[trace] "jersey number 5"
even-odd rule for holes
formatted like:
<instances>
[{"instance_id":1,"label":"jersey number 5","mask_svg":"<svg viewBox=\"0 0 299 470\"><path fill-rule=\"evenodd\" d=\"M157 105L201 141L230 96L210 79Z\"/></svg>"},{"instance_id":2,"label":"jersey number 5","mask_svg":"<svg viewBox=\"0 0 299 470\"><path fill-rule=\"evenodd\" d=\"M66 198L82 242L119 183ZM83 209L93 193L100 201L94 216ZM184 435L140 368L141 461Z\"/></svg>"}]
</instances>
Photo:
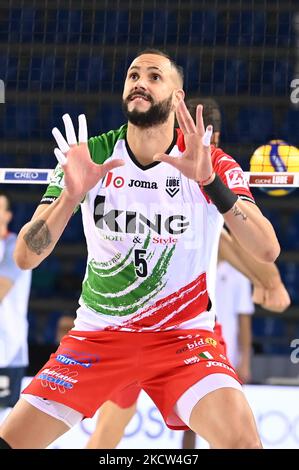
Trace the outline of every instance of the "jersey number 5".
<instances>
[{"instance_id":1,"label":"jersey number 5","mask_svg":"<svg viewBox=\"0 0 299 470\"><path fill-rule=\"evenodd\" d=\"M134 252L134 262L136 274L140 277L146 277L148 273L147 263L146 259L143 258L146 254L146 250L144 249L136 249Z\"/></svg>"}]
</instances>

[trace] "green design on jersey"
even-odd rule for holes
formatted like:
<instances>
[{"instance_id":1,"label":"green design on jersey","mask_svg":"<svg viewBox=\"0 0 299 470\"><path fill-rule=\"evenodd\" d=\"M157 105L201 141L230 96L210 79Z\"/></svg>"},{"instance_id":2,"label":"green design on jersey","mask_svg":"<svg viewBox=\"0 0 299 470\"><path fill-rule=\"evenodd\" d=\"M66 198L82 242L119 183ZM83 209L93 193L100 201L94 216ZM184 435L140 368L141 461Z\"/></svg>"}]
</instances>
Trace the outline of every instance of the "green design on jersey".
<instances>
[{"instance_id":1,"label":"green design on jersey","mask_svg":"<svg viewBox=\"0 0 299 470\"><path fill-rule=\"evenodd\" d=\"M104 269L99 268L97 262L93 260L89 263L89 267L90 267L92 272L93 272L98 276L105 276L103 277L114 275L117 273L115 272L120 270L120 269L126 262L131 255L132 252L134 248L133 246L129 251L121 261L121 262L110 268Z\"/></svg>"},{"instance_id":2,"label":"green design on jersey","mask_svg":"<svg viewBox=\"0 0 299 470\"><path fill-rule=\"evenodd\" d=\"M128 264L125 264L130 257L136 245L134 245L128 252L120 262L111 268L105 269L101 269L97 267L97 263L93 260L91 260L88 266L88 278L87 280L90 285L97 285L98 281L97 281L100 277L101 279L100 293L114 294L120 292L124 290L134 283L138 278L136 274L135 267L132 261ZM146 249L150 240L150 234L149 232L143 244L143 249ZM111 282L111 276L115 276L118 275L117 282Z\"/></svg>"},{"instance_id":3,"label":"green design on jersey","mask_svg":"<svg viewBox=\"0 0 299 470\"><path fill-rule=\"evenodd\" d=\"M113 269L113 271L109 270L109 275L103 275L105 270L96 268L96 263L92 260L88 266L88 278L83 282L82 298L85 304L90 308L96 312L108 315L126 316L136 312L142 307L152 298L156 296L165 286L167 281L163 279L167 271L170 261L175 249L175 245L170 248L166 247L159 258L151 273L145 280L138 282L139 278L136 274L135 266L132 260L129 264L124 264L135 247L135 244L124 257ZM150 235L148 235L143 245L143 249L148 246L150 239ZM132 285L137 282L136 288Z\"/></svg>"}]
</instances>

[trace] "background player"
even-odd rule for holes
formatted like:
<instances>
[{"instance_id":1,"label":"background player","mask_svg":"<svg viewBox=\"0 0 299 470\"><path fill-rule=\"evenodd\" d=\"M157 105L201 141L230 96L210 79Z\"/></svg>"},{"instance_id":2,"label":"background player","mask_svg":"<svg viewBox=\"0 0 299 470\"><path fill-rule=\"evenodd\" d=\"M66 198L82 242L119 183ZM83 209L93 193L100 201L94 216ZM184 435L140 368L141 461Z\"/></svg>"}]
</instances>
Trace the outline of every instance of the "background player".
<instances>
[{"instance_id":1,"label":"background player","mask_svg":"<svg viewBox=\"0 0 299 470\"><path fill-rule=\"evenodd\" d=\"M0 191L0 408L13 407L20 397L21 382L26 370L28 363L28 347L27 338L28 328L27 313L31 282L31 270L22 271L16 264L13 258L13 253L16 242L16 234L9 231L8 227L13 215L8 196L4 192Z\"/></svg>"}]
</instances>

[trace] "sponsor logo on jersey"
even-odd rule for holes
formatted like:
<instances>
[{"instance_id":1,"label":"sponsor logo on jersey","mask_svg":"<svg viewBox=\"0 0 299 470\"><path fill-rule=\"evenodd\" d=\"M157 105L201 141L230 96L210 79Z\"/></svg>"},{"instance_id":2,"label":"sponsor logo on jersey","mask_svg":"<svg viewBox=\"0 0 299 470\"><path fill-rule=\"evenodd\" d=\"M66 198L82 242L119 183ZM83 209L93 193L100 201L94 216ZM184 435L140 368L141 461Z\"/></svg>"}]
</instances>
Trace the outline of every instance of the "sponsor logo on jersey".
<instances>
[{"instance_id":1,"label":"sponsor logo on jersey","mask_svg":"<svg viewBox=\"0 0 299 470\"><path fill-rule=\"evenodd\" d=\"M207 368L212 367L221 367L226 369L235 374L235 373L234 369L229 366L228 365L221 362L215 361L208 361L206 364L206 366Z\"/></svg>"},{"instance_id":2,"label":"sponsor logo on jersey","mask_svg":"<svg viewBox=\"0 0 299 470\"><path fill-rule=\"evenodd\" d=\"M58 197L53 196L49 196L47 197L43 197L41 200L41 204L50 204L54 202L57 198Z\"/></svg>"},{"instance_id":3,"label":"sponsor logo on jersey","mask_svg":"<svg viewBox=\"0 0 299 470\"><path fill-rule=\"evenodd\" d=\"M117 264L121 258L121 257L122 256L120 252L117 253L116 253L114 257L107 261L99 262L97 262L98 267L103 268L108 268L113 266Z\"/></svg>"},{"instance_id":4,"label":"sponsor logo on jersey","mask_svg":"<svg viewBox=\"0 0 299 470\"><path fill-rule=\"evenodd\" d=\"M125 182L124 178L121 176L119 176L113 177L113 172L108 172L104 179L103 183L103 187L106 188L112 184L116 189L118 189L124 186Z\"/></svg>"},{"instance_id":5,"label":"sponsor logo on jersey","mask_svg":"<svg viewBox=\"0 0 299 470\"><path fill-rule=\"evenodd\" d=\"M196 356L192 356L192 357L185 359L184 362L187 366L188 365L194 364L200 362L200 358Z\"/></svg>"},{"instance_id":6,"label":"sponsor logo on jersey","mask_svg":"<svg viewBox=\"0 0 299 470\"><path fill-rule=\"evenodd\" d=\"M192 341L194 342L192 343L187 343L188 350L196 349L205 345L204 339L202 338L201 338L197 340Z\"/></svg>"},{"instance_id":7,"label":"sponsor logo on jersey","mask_svg":"<svg viewBox=\"0 0 299 470\"><path fill-rule=\"evenodd\" d=\"M176 177L167 177L166 182L166 187L165 189L169 196L173 198L179 191L180 189L180 179Z\"/></svg>"},{"instance_id":8,"label":"sponsor logo on jersey","mask_svg":"<svg viewBox=\"0 0 299 470\"><path fill-rule=\"evenodd\" d=\"M66 389L71 390L78 381L77 379L74 379L74 377L78 376L78 372L75 371L71 372L68 368L56 366L52 368L47 368L41 371L41 373L36 378L41 381L42 386L45 387L49 386L53 390L59 389L60 393L64 393Z\"/></svg>"},{"instance_id":9,"label":"sponsor logo on jersey","mask_svg":"<svg viewBox=\"0 0 299 470\"><path fill-rule=\"evenodd\" d=\"M91 363L89 362L82 362L75 360L72 358L66 355L62 354L58 354L56 358L55 357L56 361L57 361L66 365L79 365L84 367L87 368L91 367Z\"/></svg>"},{"instance_id":10,"label":"sponsor logo on jersey","mask_svg":"<svg viewBox=\"0 0 299 470\"><path fill-rule=\"evenodd\" d=\"M231 189L243 187L242 188L248 189L248 183L244 174L240 167L236 167L238 168L233 168L226 171L225 174L228 186Z\"/></svg>"},{"instance_id":11,"label":"sponsor logo on jersey","mask_svg":"<svg viewBox=\"0 0 299 470\"><path fill-rule=\"evenodd\" d=\"M179 354L184 352L188 350L189 351L196 349L200 347L206 346L208 344L213 345L211 346L216 347L217 343L217 341L212 338L204 338L206 339L201 338L198 340L194 340L193 343L187 343L187 345L181 348L176 351L176 354ZM210 353L206 353L210 355L206 357L212 359L212 357ZM200 353L200 355L203 354L205 353ZM206 356L202 356L200 357L204 357Z\"/></svg>"},{"instance_id":12,"label":"sponsor logo on jersey","mask_svg":"<svg viewBox=\"0 0 299 470\"><path fill-rule=\"evenodd\" d=\"M158 237L153 237L152 241L153 241L154 244L160 244L164 245L173 244L177 243L178 239L176 238L170 237L166 238Z\"/></svg>"},{"instance_id":13,"label":"sponsor logo on jersey","mask_svg":"<svg viewBox=\"0 0 299 470\"><path fill-rule=\"evenodd\" d=\"M104 233L100 233L100 238L104 240L111 241L116 241L120 242L123 241L123 237L119 235L116 235Z\"/></svg>"},{"instance_id":14,"label":"sponsor logo on jersey","mask_svg":"<svg viewBox=\"0 0 299 470\"><path fill-rule=\"evenodd\" d=\"M73 349L60 346L59 349L59 353L55 359L58 360L58 356L60 356L60 358L64 357L68 358L76 363L85 367L91 367L91 365L99 362L100 360L99 356L95 354L92 354L88 352L73 350ZM76 336L70 335L69 333L68 337L71 337L77 340L81 338L86 339L86 337Z\"/></svg>"},{"instance_id":15,"label":"sponsor logo on jersey","mask_svg":"<svg viewBox=\"0 0 299 470\"><path fill-rule=\"evenodd\" d=\"M125 180L122 176L118 176L114 177L112 171L108 172L104 179L103 183L103 187L106 188L110 186L111 184L114 188L118 189L121 188L125 185L126 181ZM126 185L131 188L133 188L131 187L146 189L158 189L158 187L157 182L148 181L140 180L130 179L130 182Z\"/></svg>"},{"instance_id":16,"label":"sponsor logo on jersey","mask_svg":"<svg viewBox=\"0 0 299 470\"><path fill-rule=\"evenodd\" d=\"M205 339L205 343L212 345L214 347L218 346L217 345L217 341L213 338L208 337L206 338Z\"/></svg>"},{"instance_id":17,"label":"sponsor logo on jersey","mask_svg":"<svg viewBox=\"0 0 299 470\"><path fill-rule=\"evenodd\" d=\"M95 224L99 229L103 230L107 228L113 232L120 233L135 233L142 234L149 229L160 235L165 231L172 235L178 235L184 233L190 224L185 215L177 214L171 215L167 217L163 217L162 214L154 214L151 219L140 213L133 211L128 211L112 209L105 212L105 196L98 195L95 199L94 204L94 220Z\"/></svg>"},{"instance_id":18,"label":"sponsor logo on jersey","mask_svg":"<svg viewBox=\"0 0 299 470\"><path fill-rule=\"evenodd\" d=\"M128 185L129 187L133 187L149 189L158 189L158 186L156 182L144 181L139 180L135 180L131 179L129 184Z\"/></svg>"}]
</instances>

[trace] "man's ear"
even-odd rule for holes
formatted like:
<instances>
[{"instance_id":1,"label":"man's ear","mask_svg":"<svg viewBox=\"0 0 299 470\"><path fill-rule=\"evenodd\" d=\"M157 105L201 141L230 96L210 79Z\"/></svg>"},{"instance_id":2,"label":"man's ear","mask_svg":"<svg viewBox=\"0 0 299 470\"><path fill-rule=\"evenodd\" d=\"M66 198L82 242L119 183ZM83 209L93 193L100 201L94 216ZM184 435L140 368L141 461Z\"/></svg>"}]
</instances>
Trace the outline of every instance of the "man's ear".
<instances>
[{"instance_id":1,"label":"man's ear","mask_svg":"<svg viewBox=\"0 0 299 470\"><path fill-rule=\"evenodd\" d=\"M173 92L173 103L172 105L174 110L175 110L179 102L184 99L185 95L184 91L182 89L178 89Z\"/></svg>"},{"instance_id":2,"label":"man's ear","mask_svg":"<svg viewBox=\"0 0 299 470\"><path fill-rule=\"evenodd\" d=\"M179 89L175 91L175 96L177 100L178 101L183 100L185 97L185 93L183 89Z\"/></svg>"}]
</instances>

